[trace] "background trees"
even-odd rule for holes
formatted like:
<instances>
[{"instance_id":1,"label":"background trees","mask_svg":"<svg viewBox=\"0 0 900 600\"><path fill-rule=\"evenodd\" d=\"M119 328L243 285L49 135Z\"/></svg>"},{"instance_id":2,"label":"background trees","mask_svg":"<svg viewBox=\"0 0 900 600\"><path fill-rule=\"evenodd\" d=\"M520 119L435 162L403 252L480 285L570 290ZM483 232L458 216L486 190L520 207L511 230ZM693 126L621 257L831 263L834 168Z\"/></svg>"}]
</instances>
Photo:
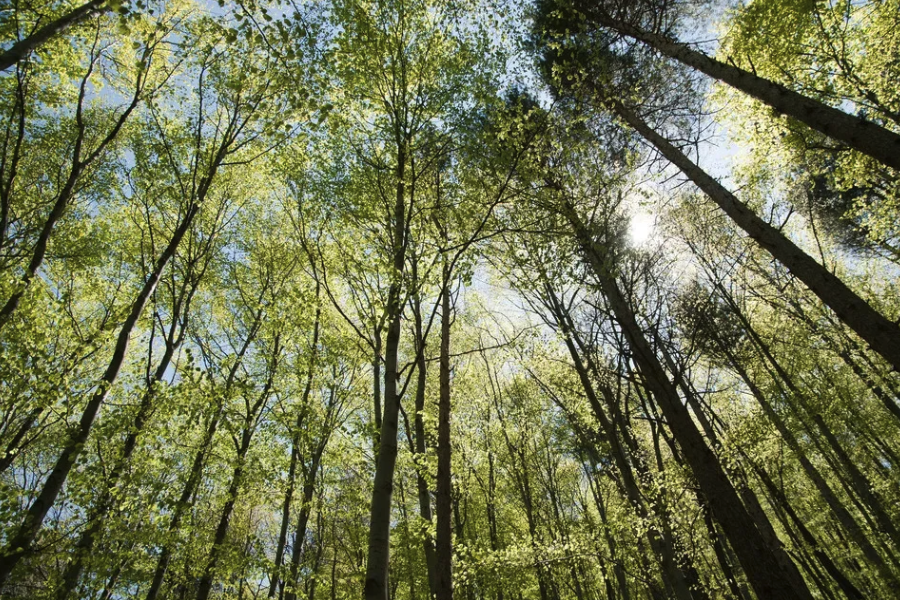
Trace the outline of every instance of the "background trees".
<instances>
[{"instance_id":1,"label":"background trees","mask_svg":"<svg viewBox=\"0 0 900 600\"><path fill-rule=\"evenodd\" d=\"M897 374L896 165L877 141L897 138L896 2L715 4L707 2L495 3L434 1L193 3L16 3L0 15L0 385L0 596L14 598L314 598L615 599L891 598L900 583L900 381ZM690 41L691 26L711 13L721 16L719 45L704 55ZM729 134L734 150L716 153L706 139Z\"/></svg>"}]
</instances>

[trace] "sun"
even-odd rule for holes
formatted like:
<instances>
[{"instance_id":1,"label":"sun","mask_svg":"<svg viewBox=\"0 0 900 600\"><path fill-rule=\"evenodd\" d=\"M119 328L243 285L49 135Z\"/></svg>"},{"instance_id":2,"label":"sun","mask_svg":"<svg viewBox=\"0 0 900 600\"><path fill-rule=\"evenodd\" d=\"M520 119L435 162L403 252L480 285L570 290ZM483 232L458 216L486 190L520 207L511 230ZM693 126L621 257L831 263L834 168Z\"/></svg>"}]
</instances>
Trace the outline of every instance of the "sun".
<instances>
[{"instance_id":1,"label":"sun","mask_svg":"<svg viewBox=\"0 0 900 600\"><path fill-rule=\"evenodd\" d=\"M629 238L631 243L636 246L642 245L648 241L654 232L656 218L654 215L644 212L636 212L631 215L629 222L628 231Z\"/></svg>"}]
</instances>

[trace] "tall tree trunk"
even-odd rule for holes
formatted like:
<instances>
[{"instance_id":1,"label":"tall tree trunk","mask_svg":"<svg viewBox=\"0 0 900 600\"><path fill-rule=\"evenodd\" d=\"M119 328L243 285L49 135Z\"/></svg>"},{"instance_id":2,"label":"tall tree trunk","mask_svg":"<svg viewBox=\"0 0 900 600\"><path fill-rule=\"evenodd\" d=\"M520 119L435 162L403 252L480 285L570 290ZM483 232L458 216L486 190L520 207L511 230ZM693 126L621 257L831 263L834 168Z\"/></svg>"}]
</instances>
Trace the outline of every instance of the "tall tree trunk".
<instances>
[{"instance_id":1,"label":"tall tree trunk","mask_svg":"<svg viewBox=\"0 0 900 600\"><path fill-rule=\"evenodd\" d=\"M745 508L717 458L707 445L637 322L633 313L607 266L608 252L598 246L571 204L565 202L563 210L590 265L633 354L633 358L648 389L659 406L695 478L709 501L710 507L734 549L752 587L761 600L788 598L813 598L807 588L797 589L777 560Z\"/></svg>"},{"instance_id":2,"label":"tall tree trunk","mask_svg":"<svg viewBox=\"0 0 900 600\"><path fill-rule=\"evenodd\" d=\"M309 518L312 511L312 502L315 491L315 484L320 467L321 459L328 441L328 436L323 436L313 453L309 469L304 469L304 482L302 494L302 504L298 516L291 559L291 567L285 594L285 600L296 600L297 596L299 569L300 563L304 548L304 544Z\"/></svg>"},{"instance_id":3,"label":"tall tree trunk","mask_svg":"<svg viewBox=\"0 0 900 600\"><path fill-rule=\"evenodd\" d=\"M786 387L793 399L812 421L815 427L824 438L837 459L837 463L849 477L850 485L856 494L871 511L880 530L889 536L895 545L900 546L900 535L880 501L871 490L871 484L855 463L847 454L845 450L819 412L810 405L804 393L774 355L769 347L734 300L721 284L716 284L721 294L741 323L752 341L764 358L774 369L777 376Z\"/></svg>"},{"instance_id":4,"label":"tall tree trunk","mask_svg":"<svg viewBox=\"0 0 900 600\"><path fill-rule=\"evenodd\" d=\"M406 233L407 225L405 187L407 146L401 142L398 146L396 199L392 213L393 225L393 273L386 306L388 327L385 346L384 407L371 503L364 596L366 600L390 600L388 578L390 529L394 471L397 457L400 398L398 390L398 356L403 307L401 302L402 286L401 276L404 272L406 252Z\"/></svg>"},{"instance_id":5,"label":"tall tree trunk","mask_svg":"<svg viewBox=\"0 0 900 600\"><path fill-rule=\"evenodd\" d=\"M249 409L246 415L231 480L214 537L207 564L198 586L197 600L207 600L211 592L216 570L223 551L231 520L244 478L246 466L246 457L262 411L269 397L280 362L281 342L280 334L276 334L274 339L268 377L256 401L252 406L247 402Z\"/></svg>"},{"instance_id":6,"label":"tall tree trunk","mask_svg":"<svg viewBox=\"0 0 900 600\"><path fill-rule=\"evenodd\" d=\"M155 264L153 269L136 298L119 332L111 360L93 395L85 407L78 425L70 431L62 452L47 478L41 491L30 506L20 527L0 554L0 588L4 584L19 560L31 551L31 546L42 527L44 519L61 491L69 473L80 456L100 409L117 378L127 355L131 335L136 327L145 307L156 288L163 271L170 260L199 210L199 204L193 202L188 209L183 219Z\"/></svg>"},{"instance_id":7,"label":"tall tree trunk","mask_svg":"<svg viewBox=\"0 0 900 600\"><path fill-rule=\"evenodd\" d=\"M424 533L422 542L425 556L429 587L429 597L433 598L437 593L436 557L434 540L430 532L430 525L432 521L431 499L424 472L427 464L426 454L427 450L424 427L424 418L427 371L427 362L425 352L426 344L421 309L421 303L418 295L412 299L414 320L417 380L414 422L415 445L413 458L415 466L417 493L421 518L429 524ZM413 286L417 288L418 282L417 260L412 260Z\"/></svg>"},{"instance_id":8,"label":"tall tree trunk","mask_svg":"<svg viewBox=\"0 0 900 600\"><path fill-rule=\"evenodd\" d=\"M84 561L92 552L97 535L102 528L103 522L114 505L114 494L137 446L137 442L150 418L156 396L156 386L162 382L177 349L181 346L187 330L191 304L208 265L214 235L209 235L200 254L188 260L186 274L177 291L173 291L173 305L170 325L164 336L164 351L152 376L147 378L147 387L143 394L133 421L124 441L122 450L112 468L97 502L90 512L84 529L71 554L61 582L56 593L57 600L64 600L74 592L84 567ZM152 358L153 336L151 335L151 348L149 352L148 363Z\"/></svg>"},{"instance_id":9,"label":"tall tree trunk","mask_svg":"<svg viewBox=\"0 0 900 600\"><path fill-rule=\"evenodd\" d=\"M822 476L809 460L796 438L772 407L763 393L753 381L738 359L724 342L717 337L715 340L733 368L748 387L768 418L773 423L785 442L795 455L803 469L843 528L863 553L869 563L875 567L885 582L891 586L900 587L900 583L893 574L890 568L869 540L859 525Z\"/></svg>"},{"instance_id":10,"label":"tall tree trunk","mask_svg":"<svg viewBox=\"0 0 900 600\"><path fill-rule=\"evenodd\" d=\"M84 145L89 138L84 120L85 101L88 94L89 81L96 63L96 56L92 56L88 69L80 84L75 113L77 133L72 145L71 156L71 164L63 186L57 194L50 212L42 227L27 266L16 289L0 309L0 330L6 325L18 307L28 288L43 264L51 236L58 222L63 216L75 195L77 185L85 172L102 154L105 150L118 136L127 120L139 104L146 80L146 67L140 68L135 83L135 89L126 108L115 120L112 126L93 150L86 152ZM143 53L143 62L148 62L153 50L148 46ZM203 199L205 190L196 197ZM219 166L217 162L211 172Z\"/></svg>"},{"instance_id":11,"label":"tall tree trunk","mask_svg":"<svg viewBox=\"0 0 900 600\"><path fill-rule=\"evenodd\" d=\"M72 26L108 11L110 7L107 0L90 0L90 1L72 10L15 43L5 51L0 54L0 71L6 70L23 59L31 52L38 48L50 39L64 32Z\"/></svg>"},{"instance_id":12,"label":"tall tree trunk","mask_svg":"<svg viewBox=\"0 0 900 600\"><path fill-rule=\"evenodd\" d=\"M445 256L442 273L441 310L441 331L439 369L438 447L437 484L436 511L437 515L436 544L437 575L436 600L453 600L452 577L452 496L451 431L450 342L452 315L451 295L451 268Z\"/></svg>"},{"instance_id":13,"label":"tall tree trunk","mask_svg":"<svg viewBox=\"0 0 900 600\"><path fill-rule=\"evenodd\" d=\"M601 24L644 43L661 53L747 94L763 102L780 113L791 117L833 139L840 141L890 167L900 170L900 135L859 117L853 116L733 65L721 62L668 37L657 33L651 32L612 17L602 9L594 10L587 8L588 14Z\"/></svg>"},{"instance_id":14,"label":"tall tree trunk","mask_svg":"<svg viewBox=\"0 0 900 600\"><path fill-rule=\"evenodd\" d=\"M296 480L296 473L301 450L301 438L305 419L309 411L309 403L317 360L321 317L321 306L317 305L313 329L313 337L310 346L310 356L306 379L291 438L291 455L288 476L288 483L282 506L282 518L276 550L276 554L267 598L273 598L282 582L282 565L290 518L290 511ZM317 281L316 290L316 298L318 303L320 296L321 286Z\"/></svg>"},{"instance_id":15,"label":"tall tree trunk","mask_svg":"<svg viewBox=\"0 0 900 600\"><path fill-rule=\"evenodd\" d=\"M687 156L654 130L634 112L612 99L611 104L614 111L682 172L710 198L748 235L780 262L796 277L805 283L809 289L845 323L896 369L900 370L900 327L883 316L833 274L798 247L777 229L760 218L749 208L693 162Z\"/></svg>"},{"instance_id":16,"label":"tall tree trunk","mask_svg":"<svg viewBox=\"0 0 900 600\"><path fill-rule=\"evenodd\" d=\"M169 535L173 535L178 531L187 512L191 507L194 494L200 484L206 459L223 415L225 394L219 394L204 432L199 448L195 454L190 471L172 513L167 530ZM225 392L229 391L233 384L240 366L261 326L265 310L262 300L269 289L265 286L256 300L257 309L253 321L229 371L225 384ZM167 540L160 551L150 586L145 600L156 600L160 592L172 557L174 540Z\"/></svg>"},{"instance_id":17,"label":"tall tree trunk","mask_svg":"<svg viewBox=\"0 0 900 600\"><path fill-rule=\"evenodd\" d=\"M751 466L768 491L773 500L784 510L799 532L805 544L812 550L813 554L826 571L838 585L844 594L851 600L863 600L866 596L855 586L822 548L818 541L793 508L784 494L772 480L770 476L754 462L751 462Z\"/></svg>"}]
</instances>

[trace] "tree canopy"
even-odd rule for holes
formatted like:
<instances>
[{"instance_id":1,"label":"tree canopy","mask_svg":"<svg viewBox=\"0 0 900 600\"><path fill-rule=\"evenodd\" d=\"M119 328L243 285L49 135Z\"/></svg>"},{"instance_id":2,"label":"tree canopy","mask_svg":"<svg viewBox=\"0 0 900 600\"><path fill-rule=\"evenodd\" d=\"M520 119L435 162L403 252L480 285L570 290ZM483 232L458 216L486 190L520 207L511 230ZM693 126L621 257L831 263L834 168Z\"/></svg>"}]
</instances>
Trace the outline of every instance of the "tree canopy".
<instances>
[{"instance_id":1,"label":"tree canopy","mask_svg":"<svg viewBox=\"0 0 900 600\"><path fill-rule=\"evenodd\" d=\"M503 0L48 0L6 3L0 10L0 597L13 599L544 600L888 600L900 589L900 98L900 5L897 1Z\"/></svg>"}]
</instances>

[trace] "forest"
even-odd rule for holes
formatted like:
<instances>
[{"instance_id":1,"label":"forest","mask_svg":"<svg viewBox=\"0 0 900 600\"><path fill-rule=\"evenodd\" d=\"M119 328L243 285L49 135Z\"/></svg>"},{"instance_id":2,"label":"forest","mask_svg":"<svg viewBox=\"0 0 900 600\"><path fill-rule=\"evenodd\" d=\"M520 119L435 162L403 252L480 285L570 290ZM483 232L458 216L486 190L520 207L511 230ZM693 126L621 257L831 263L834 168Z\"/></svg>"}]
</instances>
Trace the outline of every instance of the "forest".
<instances>
[{"instance_id":1,"label":"forest","mask_svg":"<svg viewBox=\"0 0 900 600\"><path fill-rule=\"evenodd\" d=\"M45 600L880 600L900 595L900 0L1 0L0 5L0 598Z\"/></svg>"}]
</instances>

